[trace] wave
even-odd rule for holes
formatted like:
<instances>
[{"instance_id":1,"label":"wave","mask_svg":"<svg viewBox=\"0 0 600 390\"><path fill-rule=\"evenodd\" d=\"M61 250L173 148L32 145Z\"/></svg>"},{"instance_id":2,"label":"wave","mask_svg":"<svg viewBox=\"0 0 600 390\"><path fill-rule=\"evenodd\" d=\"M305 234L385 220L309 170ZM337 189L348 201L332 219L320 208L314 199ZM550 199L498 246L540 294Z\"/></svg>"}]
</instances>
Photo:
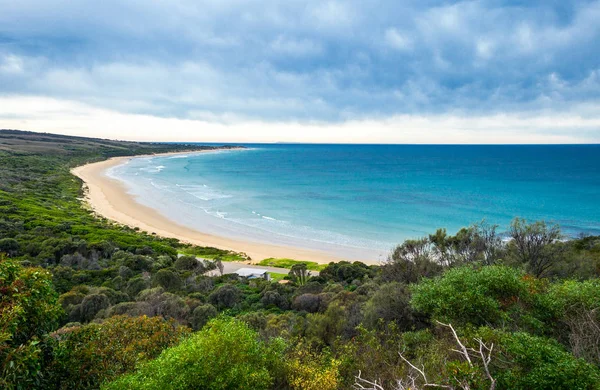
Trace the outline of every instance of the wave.
<instances>
[{"instance_id":1,"label":"wave","mask_svg":"<svg viewBox=\"0 0 600 390\"><path fill-rule=\"evenodd\" d=\"M156 166L151 166L147 167L139 168L139 172L140 171L151 173L159 173L163 171L163 170L167 167L163 165L160 165Z\"/></svg>"},{"instance_id":2,"label":"wave","mask_svg":"<svg viewBox=\"0 0 600 390\"><path fill-rule=\"evenodd\" d=\"M190 185L176 184L177 188L194 197L201 200L206 201L210 201L215 200L232 198L232 194L228 194L210 187L205 184L199 185Z\"/></svg>"}]
</instances>

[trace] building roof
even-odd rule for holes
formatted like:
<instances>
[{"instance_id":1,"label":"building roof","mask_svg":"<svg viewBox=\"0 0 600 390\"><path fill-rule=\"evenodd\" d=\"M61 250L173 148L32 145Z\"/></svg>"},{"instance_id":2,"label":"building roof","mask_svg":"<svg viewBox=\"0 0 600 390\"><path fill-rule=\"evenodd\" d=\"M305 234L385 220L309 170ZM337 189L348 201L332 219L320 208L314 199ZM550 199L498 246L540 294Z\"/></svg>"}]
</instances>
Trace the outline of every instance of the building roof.
<instances>
[{"instance_id":1,"label":"building roof","mask_svg":"<svg viewBox=\"0 0 600 390\"><path fill-rule=\"evenodd\" d=\"M263 275L268 272L266 269L244 268L241 268L234 272L234 273L240 276L248 277L249 276Z\"/></svg>"}]
</instances>

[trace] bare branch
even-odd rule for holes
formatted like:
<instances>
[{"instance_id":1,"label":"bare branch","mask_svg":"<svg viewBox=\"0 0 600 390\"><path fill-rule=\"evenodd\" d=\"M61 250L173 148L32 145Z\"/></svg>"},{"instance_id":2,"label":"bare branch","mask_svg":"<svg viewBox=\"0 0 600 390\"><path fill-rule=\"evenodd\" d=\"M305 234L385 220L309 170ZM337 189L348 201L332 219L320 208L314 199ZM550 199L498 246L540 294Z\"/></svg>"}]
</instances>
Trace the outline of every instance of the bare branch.
<instances>
[{"instance_id":1,"label":"bare branch","mask_svg":"<svg viewBox=\"0 0 600 390\"><path fill-rule=\"evenodd\" d=\"M452 332L455 339L461 350L462 351L456 351L462 354L468 362L471 367L473 366L472 362L468 353L467 349L464 345L460 340L455 330L451 324L445 324L439 321L435 321L439 324L446 327L450 328Z\"/></svg>"},{"instance_id":2,"label":"bare branch","mask_svg":"<svg viewBox=\"0 0 600 390\"><path fill-rule=\"evenodd\" d=\"M450 350L460 354L468 362L470 367L474 367L471 357L476 358L481 360L485 373L490 383L490 390L496 390L496 381L491 374L489 367L494 346L493 343L489 347L479 338L473 339L478 343L479 349L468 348L463 344L455 330L451 324L447 324L437 321L438 324L450 329L459 348ZM430 388L439 388L451 390L456 389L452 386L433 383L429 382L426 375L424 366L419 368L411 362L399 351L400 358L414 371L418 373L422 379L422 385L421 389ZM358 390L385 390L382 384L376 381L370 381L361 377L361 371L355 378L354 388ZM410 372L408 377L398 380L393 389L389 390L419 390L417 383L417 378ZM454 376L454 381L459 384L459 388L463 390L470 390L470 384L465 380L460 380Z\"/></svg>"}]
</instances>

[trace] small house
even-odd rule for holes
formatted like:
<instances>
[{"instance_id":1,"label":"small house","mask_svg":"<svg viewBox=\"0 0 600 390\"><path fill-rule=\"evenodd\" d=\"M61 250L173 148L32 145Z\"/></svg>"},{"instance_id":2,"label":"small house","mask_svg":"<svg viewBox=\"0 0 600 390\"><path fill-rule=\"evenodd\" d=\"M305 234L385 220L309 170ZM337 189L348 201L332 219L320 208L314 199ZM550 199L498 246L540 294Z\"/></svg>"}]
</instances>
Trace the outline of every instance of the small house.
<instances>
[{"instance_id":1,"label":"small house","mask_svg":"<svg viewBox=\"0 0 600 390\"><path fill-rule=\"evenodd\" d=\"M270 276L267 270L263 269L249 268L241 268L234 272L234 273L241 277L245 277L249 279L256 279L261 278L266 280L270 280Z\"/></svg>"}]
</instances>

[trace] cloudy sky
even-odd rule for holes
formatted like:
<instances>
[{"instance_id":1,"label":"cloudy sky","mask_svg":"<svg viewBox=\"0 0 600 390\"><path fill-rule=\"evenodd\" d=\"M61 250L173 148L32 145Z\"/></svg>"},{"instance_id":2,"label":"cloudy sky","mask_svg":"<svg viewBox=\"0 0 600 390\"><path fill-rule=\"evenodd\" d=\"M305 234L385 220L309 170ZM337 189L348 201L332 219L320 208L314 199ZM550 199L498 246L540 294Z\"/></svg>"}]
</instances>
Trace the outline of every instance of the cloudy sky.
<instances>
[{"instance_id":1,"label":"cloudy sky","mask_svg":"<svg viewBox=\"0 0 600 390\"><path fill-rule=\"evenodd\" d=\"M0 127L125 139L256 142L296 141L301 142L518 143L600 142L600 1L540 0L479 1L393 0L346 1L308 0L202 0L102 0L0 0Z\"/></svg>"}]
</instances>

